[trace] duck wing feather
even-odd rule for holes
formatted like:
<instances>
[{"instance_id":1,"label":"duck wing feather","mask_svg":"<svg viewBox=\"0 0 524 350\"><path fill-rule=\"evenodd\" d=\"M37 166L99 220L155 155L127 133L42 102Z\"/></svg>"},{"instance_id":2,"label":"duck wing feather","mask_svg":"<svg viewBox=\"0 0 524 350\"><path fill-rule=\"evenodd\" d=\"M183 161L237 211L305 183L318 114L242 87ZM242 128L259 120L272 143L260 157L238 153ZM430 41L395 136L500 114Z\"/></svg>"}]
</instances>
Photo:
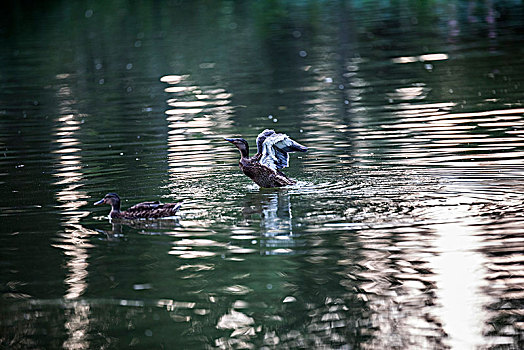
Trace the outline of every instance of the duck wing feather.
<instances>
[{"instance_id":1,"label":"duck wing feather","mask_svg":"<svg viewBox=\"0 0 524 350\"><path fill-rule=\"evenodd\" d=\"M149 202L145 202L139 203L133 206L126 210L126 212L131 214L136 213L141 213L148 212L157 214L164 213L173 213L177 211L180 207L182 203L162 203L158 201L153 201Z\"/></svg>"},{"instance_id":2,"label":"duck wing feather","mask_svg":"<svg viewBox=\"0 0 524 350\"><path fill-rule=\"evenodd\" d=\"M286 134L278 134L274 133L266 137L262 145L262 155L260 159L260 163L276 171L289 166L289 157L288 153L295 152L306 152L308 148L289 138Z\"/></svg>"},{"instance_id":3,"label":"duck wing feather","mask_svg":"<svg viewBox=\"0 0 524 350\"><path fill-rule=\"evenodd\" d=\"M148 210L152 210L160 208L164 206L164 204L163 204L158 201L152 201L148 202L142 202L135 205L131 207L126 210L128 212L134 212Z\"/></svg>"}]
</instances>

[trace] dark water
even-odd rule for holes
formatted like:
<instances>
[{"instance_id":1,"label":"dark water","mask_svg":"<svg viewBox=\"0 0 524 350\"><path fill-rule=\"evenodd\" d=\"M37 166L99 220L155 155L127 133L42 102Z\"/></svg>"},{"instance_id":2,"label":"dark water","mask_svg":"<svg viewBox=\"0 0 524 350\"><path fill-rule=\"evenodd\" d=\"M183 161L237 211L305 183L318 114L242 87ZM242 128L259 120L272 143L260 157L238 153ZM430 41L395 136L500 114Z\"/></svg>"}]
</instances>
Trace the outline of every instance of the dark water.
<instances>
[{"instance_id":1,"label":"dark water","mask_svg":"<svg viewBox=\"0 0 524 350\"><path fill-rule=\"evenodd\" d=\"M516 349L524 347L524 7L521 1L271 1L75 2L11 3L0 15L0 344L2 349L224 348L437 349ZM298 185L278 190L260 189L237 169L238 153L223 137L244 136L253 147L256 135L265 128L275 128L310 148L308 154L292 155L287 174L299 180ZM109 191L124 197L123 207L151 199L185 201L178 219L125 225L111 224L106 217L109 209L91 205Z\"/></svg>"}]
</instances>

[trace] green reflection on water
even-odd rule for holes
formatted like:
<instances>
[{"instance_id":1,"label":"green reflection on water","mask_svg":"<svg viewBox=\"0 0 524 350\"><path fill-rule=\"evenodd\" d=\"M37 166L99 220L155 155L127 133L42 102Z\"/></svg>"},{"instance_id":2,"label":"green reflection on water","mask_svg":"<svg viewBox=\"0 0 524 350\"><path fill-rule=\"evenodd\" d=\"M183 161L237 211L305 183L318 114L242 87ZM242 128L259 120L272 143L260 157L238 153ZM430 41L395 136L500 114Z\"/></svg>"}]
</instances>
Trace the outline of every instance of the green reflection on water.
<instances>
[{"instance_id":1,"label":"green reflection on water","mask_svg":"<svg viewBox=\"0 0 524 350\"><path fill-rule=\"evenodd\" d=\"M411 345L430 348L487 346L494 343L519 349L522 333L521 261L523 124L522 93L522 4L518 2L384 2L378 1L140 2L133 4L113 1L88 4L59 2L10 5L0 16L0 182L1 254L0 345L14 348L182 347L401 348ZM278 190L257 189L237 168L238 154L222 137L243 135L252 146L257 133L272 127L309 147L308 154L294 156L286 174L300 181L296 187ZM185 200L178 221L117 226L106 221L107 209L93 208L92 203L111 190L123 195L125 208L146 199ZM176 81L160 82L164 76L177 76Z\"/></svg>"}]
</instances>

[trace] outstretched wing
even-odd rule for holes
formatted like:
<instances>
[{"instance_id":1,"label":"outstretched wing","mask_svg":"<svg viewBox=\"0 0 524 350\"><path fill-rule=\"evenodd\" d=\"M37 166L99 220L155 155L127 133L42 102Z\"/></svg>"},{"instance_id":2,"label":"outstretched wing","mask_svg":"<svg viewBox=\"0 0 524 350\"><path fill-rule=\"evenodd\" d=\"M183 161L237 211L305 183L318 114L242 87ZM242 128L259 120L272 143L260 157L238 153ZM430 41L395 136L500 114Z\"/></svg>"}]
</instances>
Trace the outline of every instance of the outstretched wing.
<instances>
[{"instance_id":1,"label":"outstretched wing","mask_svg":"<svg viewBox=\"0 0 524 350\"><path fill-rule=\"evenodd\" d=\"M266 138L262 145L262 156L260 160L260 163L276 171L276 170L284 168L289 166L289 157L288 153L293 152L306 152L308 148L296 142L284 134L278 134L274 133L267 137Z\"/></svg>"},{"instance_id":2,"label":"outstretched wing","mask_svg":"<svg viewBox=\"0 0 524 350\"><path fill-rule=\"evenodd\" d=\"M270 129L265 129L265 130L261 132L258 136L256 140L257 149L257 153L261 154L263 149L263 144L267 137L271 136L271 135L275 134L275 131Z\"/></svg>"}]
</instances>

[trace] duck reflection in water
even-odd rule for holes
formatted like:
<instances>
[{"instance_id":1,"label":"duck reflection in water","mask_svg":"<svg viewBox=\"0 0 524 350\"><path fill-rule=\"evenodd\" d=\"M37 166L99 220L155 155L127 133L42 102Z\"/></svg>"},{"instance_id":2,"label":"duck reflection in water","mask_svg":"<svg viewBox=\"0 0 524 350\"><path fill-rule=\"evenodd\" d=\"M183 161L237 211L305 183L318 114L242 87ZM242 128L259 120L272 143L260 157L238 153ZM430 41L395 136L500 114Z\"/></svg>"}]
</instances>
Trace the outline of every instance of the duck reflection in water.
<instances>
[{"instance_id":1,"label":"duck reflection in water","mask_svg":"<svg viewBox=\"0 0 524 350\"><path fill-rule=\"evenodd\" d=\"M166 234L166 232L170 232L173 228L182 226L181 225L177 217L159 220L135 220L115 221L111 221L111 230L98 229L94 229L99 233L105 236L108 241L118 241L126 239L123 228L123 225L139 231L140 234L149 235L157 235Z\"/></svg>"},{"instance_id":2,"label":"duck reflection in water","mask_svg":"<svg viewBox=\"0 0 524 350\"><path fill-rule=\"evenodd\" d=\"M284 134L277 133L273 130L266 129L258 135L256 142L257 146L257 152L253 157L249 157L249 146L246 140L242 138L226 138L225 140L233 144L239 149L241 156L239 165L244 174L250 178L258 185L265 188L281 187L296 184L295 180L289 178L279 170L289 166L289 157L288 153L295 152L306 152L307 148L293 140Z\"/></svg>"},{"instance_id":3,"label":"duck reflection in water","mask_svg":"<svg viewBox=\"0 0 524 350\"><path fill-rule=\"evenodd\" d=\"M106 204L111 205L111 210L109 214L110 219L122 219L126 220L147 219L155 219L174 216L180 208L181 203L161 203L158 201L138 203L125 211L120 211L120 205L121 201L119 196L115 193L108 193L100 200L94 203L94 205Z\"/></svg>"},{"instance_id":4,"label":"duck reflection in water","mask_svg":"<svg viewBox=\"0 0 524 350\"><path fill-rule=\"evenodd\" d=\"M290 198L290 194L278 191L274 193L249 193L246 197L242 213L247 222L257 221L252 217L258 214L260 217L261 239L261 252L268 255L275 254L289 253L289 250L296 246L296 243L293 236L293 218Z\"/></svg>"},{"instance_id":5,"label":"duck reflection in water","mask_svg":"<svg viewBox=\"0 0 524 350\"><path fill-rule=\"evenodd\" d=\"M111 230L98 229L95 229L98 233L106 237L105 238L104 240L111 241L116 241L125 240L125 236L123 235L122 224L120 223L111 222Z\"/></svg>"}]
</instances>

